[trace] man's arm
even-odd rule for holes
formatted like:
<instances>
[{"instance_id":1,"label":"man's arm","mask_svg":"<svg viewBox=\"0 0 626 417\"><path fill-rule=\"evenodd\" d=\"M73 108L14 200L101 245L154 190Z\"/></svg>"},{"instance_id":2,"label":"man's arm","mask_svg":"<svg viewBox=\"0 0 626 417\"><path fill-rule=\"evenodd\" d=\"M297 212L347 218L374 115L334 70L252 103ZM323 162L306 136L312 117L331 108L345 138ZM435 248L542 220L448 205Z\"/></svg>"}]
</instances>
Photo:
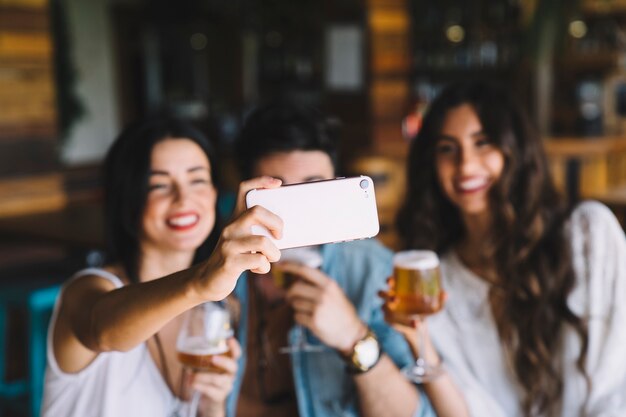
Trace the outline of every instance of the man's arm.
<instances>
[{"instance_id":1,"label":"man's arm","mask_svg":"<svg viewBox=\"0 0 626 417\"><path fill-rule=\"evenodd\" d=\"M367 334L367 327L360 319L353 305L336 282L319 270L285 263L283 269L302 278L291 286L287 294L287 299L294 308L296 322L306 327L324 343L335 349L344 357L350 357L357 342ZM388 355L383 355L375 366L366 372L353 377L357 388L362 415L369 417L390 416L413 416L419 402L418 389L405 379Z\"/></svg>"},{"instance_id":2,"label":"man's arm","mask_svg":"<svg viewBox=\"0 0 626 417\"><path fill-rule=\"evenodd\" d=\"M390 358L383 354L378 364L365 373L356 375L353 379L357 387L361 414L365 417L396 416L412 416L419 405L419 396L416 387L403 376Z\"/></svg>"}]
</instances>

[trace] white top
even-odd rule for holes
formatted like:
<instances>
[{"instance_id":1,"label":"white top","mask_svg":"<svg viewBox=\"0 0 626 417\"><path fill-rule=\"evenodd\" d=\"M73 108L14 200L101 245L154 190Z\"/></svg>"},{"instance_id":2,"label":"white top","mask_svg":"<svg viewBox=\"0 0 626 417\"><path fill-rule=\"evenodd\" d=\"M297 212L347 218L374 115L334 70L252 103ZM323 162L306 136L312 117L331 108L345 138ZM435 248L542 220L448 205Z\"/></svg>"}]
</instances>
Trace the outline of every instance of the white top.
<instances>
[{"instance_id":1,"label":"white top","mask_svg":"<svg viewBox=\"0 0 626 417\"><path fill-rule=\"evenodd\" d=\"M100 353L91 364L79 372L70 374L61 371L55 359L52 342L53 331L58 312L60 296L57 300L48 331L47 348L47 365L41 417L88 417L92 416L105 417L169 417L176 406L175 398L165 382L144 343L127 352L112 352ZM97 275L110 281L118 287L124 286L120 279L111 273L100 269L90 268L77 273L71 280L90 275Z\"/></svg>"},{"instance_id":2,"label":"white top","mask_svg":"<svg viewBox=\"0 0 626 417\"><path fill-rule=\"evenodd\" d=\"M622 229L609 209L596 202L584 202L573 212L570 225L575 273L579 282L567 301L576 314L589 319L589 345L586 367L592 381L592 390L585 406L586 384L576 366L580 345L579 335L571 328L564 329L564 349L560 353L563 372L563 406L559 415L563 417L587 416L602 417L626 416L626 240ZM443 287L449 295L443 312L429 318L428 323L431 336L444 361L446 368L460 387L473 417L521 417L522 391L503 352L487 298L489 285L464 266L452 250L442 259Z\"/></svg>"}]
</instances>

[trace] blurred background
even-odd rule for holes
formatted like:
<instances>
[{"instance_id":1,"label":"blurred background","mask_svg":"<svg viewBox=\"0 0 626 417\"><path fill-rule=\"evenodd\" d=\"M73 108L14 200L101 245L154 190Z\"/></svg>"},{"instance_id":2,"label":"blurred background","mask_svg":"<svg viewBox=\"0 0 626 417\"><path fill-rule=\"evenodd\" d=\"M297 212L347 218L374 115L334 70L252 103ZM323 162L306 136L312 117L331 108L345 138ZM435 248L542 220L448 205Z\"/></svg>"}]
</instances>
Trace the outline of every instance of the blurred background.
<instances>
[{"instance_id":1,"label":"blurred background","mask_svg":"<svg viewBox=\"0 0 626 417\"><path fill-rule=\"evenodd\" d=\"M419 128L424 109L444 84L458 79L483 78L505 82L526 107L545 142L555 180L570 199L595 198L609 204L623 224L626 204L626 0L175 0L0 0L0 405L0 416L36 416L45 362L43 350L46 323L59 284L78 268L103 263L100 198L100 164L108 147L123 125L151 112L167 110L195 123L216 141L223 169L223 214L227 214L238 181L232 158L232 145L245 115L255 105L276 96L289 96L325 111L341 124L342 174L368 174L376 181L382 242L394 248L393 217L402 199L404 163L409 141Z\"/></svg>"}]
</instances>

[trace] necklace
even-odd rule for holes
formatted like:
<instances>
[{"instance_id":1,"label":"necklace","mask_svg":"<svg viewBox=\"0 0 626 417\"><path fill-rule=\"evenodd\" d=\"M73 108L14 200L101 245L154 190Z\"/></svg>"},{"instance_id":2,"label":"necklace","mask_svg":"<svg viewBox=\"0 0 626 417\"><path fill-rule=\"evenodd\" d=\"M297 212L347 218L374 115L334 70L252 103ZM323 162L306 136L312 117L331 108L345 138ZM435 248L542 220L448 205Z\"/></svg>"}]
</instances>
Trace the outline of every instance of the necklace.
<instances>
[{"instance_id":1,"label":"necklace","mask_svg":"<svg viewBox=\"0 0 626 417\"><path fill-rule=\"evenodd\" d=\"M158 333L155 333L153 337L154 337L158 352L160 361L162 366L163 374L166 383L172 392L174 393L173 385L170 374L168 365L165 356L164 350Z\"/></svg>"},{"instance_id":2,"label":"necklace","mask_svg":"<svg viewBox=\"0 0 626 417\"><path fill-rule=\"evenodd\" d=\"M174 395L174 404L173 409L169 415L171 417L178 417L185 416L188 414L185 410L185 402L179 398L179 396L174 393L173 387L173 383L171 378L168 365L166 361L164 350L158 333L154 333L154 337L158 352L160 361L162 365L163 371L163 376L167 385L171 391ZM180 392L183 393L183 388L184 378L181 378L180 385Z\"/></svg>"}]
</instances>

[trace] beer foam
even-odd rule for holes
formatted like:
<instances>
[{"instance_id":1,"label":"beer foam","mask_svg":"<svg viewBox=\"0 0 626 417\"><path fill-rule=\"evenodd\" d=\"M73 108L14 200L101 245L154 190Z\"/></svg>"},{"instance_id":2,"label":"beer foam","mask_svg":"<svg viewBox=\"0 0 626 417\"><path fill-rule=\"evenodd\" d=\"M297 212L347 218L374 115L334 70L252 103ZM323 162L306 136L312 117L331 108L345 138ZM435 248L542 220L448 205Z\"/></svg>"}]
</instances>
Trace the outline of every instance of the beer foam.
<instances>
[{"instance_id":1,"label":"beer foam","mask_svg":"<svg viewBox=\"0 0 626 417\"><path fill-rule=\"evenodd\" d=\"M439 266L439 258L435 252L426 250L412 250L408 251L403 251L395 254L393 260L394 267L399 267L409 269L417 269L422 270L435 268Z\"/></svg>"},{"instance_id":2,"label":"beer foam","mask_svg":"<svg viewBox=\"0 0 626 417\"><path fill-rule=\"evenodd\" d=\"M227 352L229 349L225 339L209 341L199 337L193 337L186 340L177 347L177 351L186 354L199 356L208 355L218 355Z\"/></svg>"},{"instance_id":3,"label":"beer foam","mask_svg":"<svg viewBox=\"0 0 626 417\"><path fill-rule=\"evenodd\" d=\"M319 251L314 247L302 247L287 249L281 251L281 256L280 261L283 261L296 263L312 268L319 268L322 264L322 257Z\"/></svg>"}]
</instances>

